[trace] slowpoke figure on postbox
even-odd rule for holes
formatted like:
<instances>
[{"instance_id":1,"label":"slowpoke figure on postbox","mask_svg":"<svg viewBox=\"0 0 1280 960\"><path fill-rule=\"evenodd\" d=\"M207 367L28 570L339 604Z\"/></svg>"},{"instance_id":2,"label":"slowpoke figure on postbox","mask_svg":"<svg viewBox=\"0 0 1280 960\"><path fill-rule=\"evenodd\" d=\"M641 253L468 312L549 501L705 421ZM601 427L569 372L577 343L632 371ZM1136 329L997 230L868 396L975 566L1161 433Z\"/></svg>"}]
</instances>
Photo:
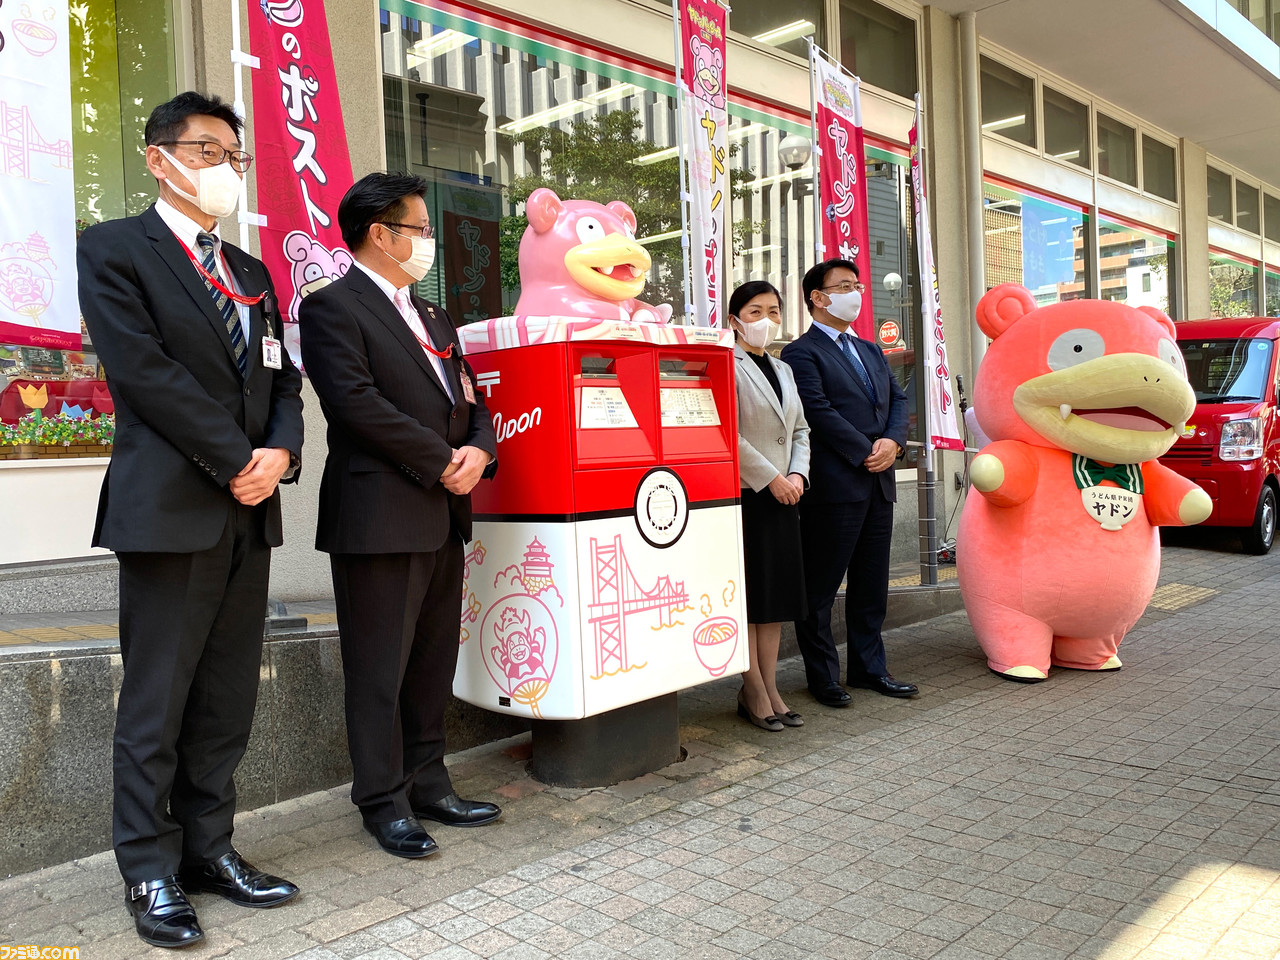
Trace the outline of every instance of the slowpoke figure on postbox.
<instances>
[{"instance_id":1,"label":"slowpoke figure on postbox","mask_svg":"<svg viewBox=\"0 0 1280 960\"><path fill-rule=\"evenodd\" d=\"M474 537L466 557L460 656L453 690L459 698L490 710L544 720L581 719L647 701L714 678L746 671L748 660L738 497L737 431L731 331L669 324L670 306L654 307L639 299L651 263L644 246L635 239L636 218L627 204L562 200L546 188L531 194L519 254L521 291L515 315L460 327L459 338L494 419L498 442L498 475L473 491Z\"/></svg>"},{"instance_id":2,"label":"slowpoke figure on postbox","mask_svg":"<svg viewBox=\"0 0 1280 960\"><path fill-rule=\"evenodd\" d=\"M519 247L520 297L515 308L518 316L566 316L644 322L667 322L673 312L669 304L654 306L636 299L643 290L652 259L645 248L635 240L637 220L632 208L618 200L605 205L589 201L561 200L551 189L539 187L526 200L527 226Z\"/></svg>"}]
</instances>

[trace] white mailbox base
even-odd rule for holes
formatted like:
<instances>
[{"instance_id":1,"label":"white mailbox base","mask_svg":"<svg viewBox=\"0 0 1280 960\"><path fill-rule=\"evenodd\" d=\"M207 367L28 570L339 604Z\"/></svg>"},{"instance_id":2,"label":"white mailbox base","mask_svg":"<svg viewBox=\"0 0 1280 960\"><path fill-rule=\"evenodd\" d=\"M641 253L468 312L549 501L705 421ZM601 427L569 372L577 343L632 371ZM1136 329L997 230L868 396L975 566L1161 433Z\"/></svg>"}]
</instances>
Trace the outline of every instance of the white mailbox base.
<instances>
[{"instance_id":1,"label":"white mailbox base","mask_svg":"<svg viewBox=\"0 0 1280 960\"><path fill-rule=\"evenodd\" d=\"M454 696L483 708L538 719L575 719L596 715L747 669L749 660L743 581L740 508L734 503L702 507L692 504L684 531L668 546L658 548L644 538L633 513L559 522L538 520L478 521L468 548L459 661L454 683Z\"/></svg>"}]
</instances>

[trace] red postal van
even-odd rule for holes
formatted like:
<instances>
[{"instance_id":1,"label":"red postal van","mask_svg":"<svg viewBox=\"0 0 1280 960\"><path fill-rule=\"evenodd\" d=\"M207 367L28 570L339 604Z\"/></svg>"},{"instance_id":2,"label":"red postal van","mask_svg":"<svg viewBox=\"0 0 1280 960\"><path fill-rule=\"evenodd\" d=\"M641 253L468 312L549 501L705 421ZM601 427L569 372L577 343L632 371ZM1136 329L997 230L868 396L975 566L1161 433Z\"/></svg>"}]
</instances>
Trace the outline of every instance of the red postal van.
<instances>
[{"instance_id":1,"label":"red postal van","mask_svg":"<svg viewBox=\"0 0 1280 960\"><path fill-rule=\"evenodd\" d=\"M1205 525L1239 528L1246 551L1263 555L1270 550L1275 534L1280 493L1280 416L1278 412L1280 318L1228 318L1177 322L1177 338L1197 400L1196 409L1182 436L1160 461L1201 486L1211 497L1215 508Z\"/></svg>"}]
</instances>

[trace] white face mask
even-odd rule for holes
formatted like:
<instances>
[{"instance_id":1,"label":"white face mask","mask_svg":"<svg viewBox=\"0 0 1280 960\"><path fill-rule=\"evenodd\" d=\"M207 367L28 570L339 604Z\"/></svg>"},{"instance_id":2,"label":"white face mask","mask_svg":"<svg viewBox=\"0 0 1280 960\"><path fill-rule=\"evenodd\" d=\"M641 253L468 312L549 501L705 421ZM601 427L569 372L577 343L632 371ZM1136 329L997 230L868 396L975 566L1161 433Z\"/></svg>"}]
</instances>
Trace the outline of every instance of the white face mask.
<instances>
[{"instance_id":1,"label":"white face mask","mask_svg":"<svg viewBox=\"0 0 1280 960\"><path fill-rule=\"evenodd\" d=\"M827 312L838 319L847 323L854 323L861 311L862 301L862 294L859 290L846 293L838 293L829 295L830 303L826 308Z\"/></svg>"},{"instance_id":2,"label":"white face mask","mask_svg":"<svg viewBox=\"0 0 1280 960\"><path fill-rule=\"evenodd\" d=\"M387 256L397 262L404 271L415 283L423 279L430 271L433 265L436 251L435 240L417 236L408 237L412 246L411 254L406 260L402 261L387 252Z\"/></svg>"},{"instance_id":3,"label":"white face mask","mask_svg":"<svg viewBox=\"0 0 1280 960\"><path fill-rule=\"evenodd\" d=\"M744 321L738 318L739 334L745 343L757 349L764 349L774 338L775 334L773 321L766 317L755 321Z\"/></svg>"},{"instance_id":4,"label":"white face mask","mask_svg":"<svg viewBox=\"0 0 1280 960\"><path fill-rule=\"evenodd\" d=\"M195 196L180 189L172 179L167 180L171 189L180 196L195 204L205 214L219 218L230 216L237 208L241 187L241 179L229 162L210 167L191 169L180 163L161 147L157 149L195 186Z\"/></svg>"}]
</instances>

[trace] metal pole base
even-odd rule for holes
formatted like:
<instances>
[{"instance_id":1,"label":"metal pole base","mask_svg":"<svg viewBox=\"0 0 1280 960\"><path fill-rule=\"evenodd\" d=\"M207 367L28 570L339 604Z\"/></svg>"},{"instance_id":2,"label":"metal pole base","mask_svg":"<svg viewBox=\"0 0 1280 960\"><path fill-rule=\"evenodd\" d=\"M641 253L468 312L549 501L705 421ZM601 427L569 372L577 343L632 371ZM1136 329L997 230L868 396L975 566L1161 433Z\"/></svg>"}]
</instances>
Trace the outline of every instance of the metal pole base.
<instances>
[{"instance_id":1,"label":"metal pole base","mask_svg":"<svg viewBox=\"0 0 1280 960\"><path fill-rule=\"evenodd\" d=\"M680 759L678 696L672 693L580 720L531 720L532 754L530 772L534 778L549 785L581 788L608 786L655 771Z\"/></svg>"}]
</instances>

